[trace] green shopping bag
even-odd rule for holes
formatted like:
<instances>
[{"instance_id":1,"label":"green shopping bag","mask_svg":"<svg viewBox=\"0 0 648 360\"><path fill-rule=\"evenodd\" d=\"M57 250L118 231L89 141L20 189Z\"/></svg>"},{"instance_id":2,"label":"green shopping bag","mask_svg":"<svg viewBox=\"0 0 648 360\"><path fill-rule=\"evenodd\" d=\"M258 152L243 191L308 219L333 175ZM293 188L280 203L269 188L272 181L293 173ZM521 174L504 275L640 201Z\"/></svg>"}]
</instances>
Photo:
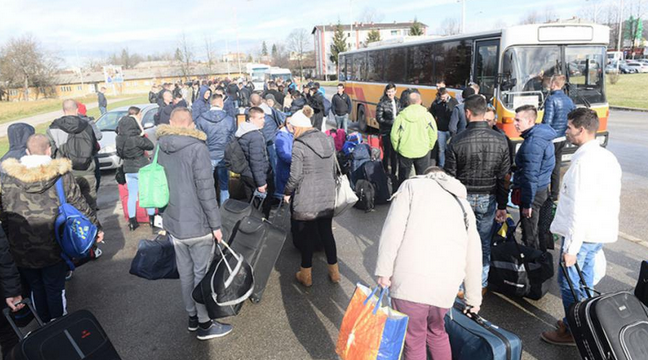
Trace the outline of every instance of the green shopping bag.
<instances>
[{"instance_id":1,"label":"green shopping bag","mask_svg":"<svg viewBox=\"0 0 648 360\"><path fill-rule=\"evenodd\" d=\"M140 169L138 173L139 191L139 206L143 208L163 208L169 203L169 192L167 180L164 168L157 163L159 146L156 149L152 163Z\"/></svg>"}]
</instances>

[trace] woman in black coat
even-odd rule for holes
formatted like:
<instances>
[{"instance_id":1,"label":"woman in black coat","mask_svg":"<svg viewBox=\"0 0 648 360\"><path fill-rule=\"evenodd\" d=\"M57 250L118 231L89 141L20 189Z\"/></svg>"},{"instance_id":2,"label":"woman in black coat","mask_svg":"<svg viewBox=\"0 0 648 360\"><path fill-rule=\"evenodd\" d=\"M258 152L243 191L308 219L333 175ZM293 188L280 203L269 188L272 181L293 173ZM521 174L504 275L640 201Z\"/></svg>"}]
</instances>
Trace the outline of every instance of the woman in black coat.
<instances>
[{"instance_id":1,"label":"woman in black coat","mask_svg":"<svg viewBox=\"0 0 648 360\"><path fill-rule=\"evenodd\" d=\"M141 113L139 108L135 107L129 107L129 115L125 116L119 121L117 129L116 146L117 154L123 161L123 169L127 184L129 194L127 208L129 219L129 229L132 231L139 227L136 217L136 208L138 197L138 173L141 168L148 165L149 161L146 152L154 149L154 145L149 139L145 137L141 124ZM155 209L146 209L149 216L149 223L153 229Z\"/></svg>"}]
</instances>

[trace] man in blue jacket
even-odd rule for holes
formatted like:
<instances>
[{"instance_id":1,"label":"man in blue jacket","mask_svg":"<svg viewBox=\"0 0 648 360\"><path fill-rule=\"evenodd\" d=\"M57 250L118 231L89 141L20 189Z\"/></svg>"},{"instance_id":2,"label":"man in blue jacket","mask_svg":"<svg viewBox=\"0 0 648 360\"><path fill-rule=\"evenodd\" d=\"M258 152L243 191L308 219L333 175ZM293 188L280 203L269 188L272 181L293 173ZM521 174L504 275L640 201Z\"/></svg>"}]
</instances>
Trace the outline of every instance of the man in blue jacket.
<instances>
[{"instance_id":1,"label":"man in blue jacket","mask_svg":"<svg viewBox=\"0 0 648 360\"><path fill-rule=\"evenodd\" d=\"M209 103L212 93L211 89L206 85L202 85L199 90L199 94L195 101L193 102L191 112L193 120L196 121L204 112L209 111L210 107Z\"/></svg>"},{"instance_id":2,"label":"man in blue jacket","mask_svg":"<svg viewBox=\"0 0 648 360\"><path fill-rule=\"evenodd\" d=\"M542 123L550 126L556 131L556 138L553 140L555 153L555 166L551 176L551 196L554 201L558 199L560 187L560 174L562 154L564 148L566 144L565 132L567 128L567 115L576 108L572 100L564 93L562 89L565 85L566 79L565 75L553 75L550 84L551 90L550 96L545 100L545 110Z\"/></svg>"},{"instance_id":3,"label":"man in blue jacket","mask_svg":"<svg viewBox=\"0 0 648 360\"><path fill-rule=\"evenodd\" d=\"M228 113L223 110L224 104L223 96L219 94L214 94L211 98L211 108L207 111L201 114L196 123L196 128L204 132L207 136L207 144L210 155L212 167L218 182L218 186L220 190L220 204L222 205L229 197L228 185L229 181L229 171L224 162L224 155L225 149L230 141L234 138L235 126L234 119Z\"/></svg>"},{"instance_id":4,"label":"man in blue jacket","mask_svg":"<svg viewBox=\"0 0 648 360\"><path fill-rule=\"evenodd\" d=\"M544 251L546 251L546 245L539 243L538 225L540 208L549 196L549 187L551 180L551 176L555 163L553 140L556 136L556 132L549 126L545 124L536 124L537 110L533 105L525 105L516 109L515 126L524 140L516 155L515 161L517 168L514 177L514 191L521 191L520 211L523 241L527 246Z\"/></svg>"}]
</instances>

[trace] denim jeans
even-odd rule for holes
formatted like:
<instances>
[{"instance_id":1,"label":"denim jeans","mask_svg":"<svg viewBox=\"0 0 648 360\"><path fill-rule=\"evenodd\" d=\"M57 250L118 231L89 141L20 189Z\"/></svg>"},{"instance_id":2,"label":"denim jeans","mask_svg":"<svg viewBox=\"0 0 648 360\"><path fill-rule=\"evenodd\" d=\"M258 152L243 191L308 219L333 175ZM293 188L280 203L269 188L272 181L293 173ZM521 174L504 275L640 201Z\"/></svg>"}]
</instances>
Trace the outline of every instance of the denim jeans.
<instances>
[{"instance_id":1,"label":"denim jeans","mask_svg":"<svg viewBox=\"0 0 648 360\"><path fill-rule=\"evenodd\" d=\"M485 194L468 194L467 199L475 215L477 228L482 244L482 259L483 263L482 278L482 287L487 287L488 283L488 275L490 267L490 253L492 234L493 225L497 208L495 195Z\"/></svg>"},{"instance_id":2,"label":"denim jeans","mask_svg":"<svg viewBox=\"0 0 648 360\"><path fill-rule=\"evenodd\" d=\"M338 129L342 129L346 132L345 133L347 132L348 124L348 114L346 114L341 116L335 115L336 125Z\"/></svg>"},{"instance_id":3,"label":"denim jeans","mask_svg":"<svg viewBox=\"0 0 648 360\"><path fill-rule=\"evenodd\" d=\"M580 287L580 279L575 266L566 268L568 275L574 287L575 292L578 299L574 299L567 281L564 276L563 272L559 270L558 277L558 281L560 288L563 305L566 315L570 308L575 302L579 302L587 298L587 294L585 290ZM577 262L582 272L587 287L593 288L594 274L594 268L596 255L602 248L604 244L598 243L583 243L580 250L577 255ZM566 316L563 320L564 324L569 328ZM561 246L560 261L562 261L563 255L563 250Z\"/></svg>"},{"instance_id":4,"label":"denim jeans","mask_svg":"<svg viewBox=\"0 0 648 360\"><path fill-rule=\"evenodd\" d=\"M274 141L271 145L267 145L267 149L268 157L272 171L273 183L276 184L277 182L276 174L277 174L276 168L277 164L277 156L276 149ZM283 198L283 194L271 194L275 197L281 199Z\"/></svg>"},{"instance_id":5,"label":"denim jeans","mask_svg":"<svg viewBox=\"0 0 648 360\"><path fill-rule=\"evenodd\" d=\"M65 276L70 267L63 261L57 262L57 264L38 269L19 268L20 273L23 277L31 289L35 308L38 314L44 322L48 322L53 319L58 318L66 314L65 283Z\"/></svg>"},{"instance_id":6,"label":"denim jeans","mask_svg":"<svg viewBox=\"0 0 648 360\"><path fill-rule=\"evenodd\" d=\"M444 166L445 162L445 151L447 147L447 142L450 137L450 132L448 131L438 131L438 162L437 166L442 167Z\"/></svg>"},{"instance_id":7,"label":"denim jeans","mask_svg":"<svg viewBox=\"0 0 648 360\"><path fill-rule=\"evenodd\" d=\"M104 115L107 111L106 107L102 107L100 106L99 108L101 116L102 115Z\"/></svg>"},{"instance_id":8,"label":"denim jeans","mask_svg":"<svg viewBox=\"0 0 648 360\"><path fill-rule=\"evenodd\" d=\"M138 173L126 173L125 176L127 184L128 192L128 197L127 210L129 218L136 218L137 211L136 209L138 198ZM147 208L146 210L148 215L151 216L155 215L155 208Z\"/></svg>"},{"instance_id":9,"label":"denim jeans","mask_svg":"<svg viewBox=\"0 0 648 360\"><path fill-rule=\"evenodd\" d=\"M212 166L212 170L217 178L217 182L220 195L220 205L224 204L224 203L229 197L228 184L229 186L229 171L226 166L223 160L211 160Z\"/></svg>"}]
</instances>

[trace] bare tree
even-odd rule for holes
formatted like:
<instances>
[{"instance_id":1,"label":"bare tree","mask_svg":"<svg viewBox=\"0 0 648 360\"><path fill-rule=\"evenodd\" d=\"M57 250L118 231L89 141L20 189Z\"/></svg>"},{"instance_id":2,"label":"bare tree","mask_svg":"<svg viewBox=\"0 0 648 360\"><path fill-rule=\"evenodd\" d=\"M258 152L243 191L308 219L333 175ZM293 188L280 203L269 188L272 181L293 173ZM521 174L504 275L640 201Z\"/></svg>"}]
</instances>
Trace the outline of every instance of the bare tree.
<instances>
[{"instance_id":1,"label":"bare tree","mask_svg":"<svg viewBox=\"0 0 648 360\"><path fill-rule=\"evenodd\" d=\"M291 68L290 55L288 50L287 50L285 45L281 43L278 43L272 46L276 50L273 51L272 60L272 65L283 68L289 68L294 71L295 69ZM303 65L303 61L300 65L298 62L298 66ZM298 69L301 71L301 68Z\"/></svg>"},{"instance_id":2,"label":"bare tree","mask_svg":"<svg viewBox=\"0 0 648 360\"><path fill-rule=\"evenodd\" d=\"M451 35L455 35L460 33L460 27L458 22L456 18L454 18L446 17L442 22L440 26L437 30L437 32L441 35L447 36Z\"/></svg>"},{"instance_id":3,"label":"bare tree","mask_svg":"<svg viewBox=\"0 0 648 360\"><path fill-rule=\"evenodd\" d=\"M83 67L89 70L94 71L99 71L101 70L103 65L106 65L106 62L103 60L95 58L89 58L85 60Z\"/></svg>"},{"instance_id":4,"label":"bare tree","mask_svg":"<svg viewBox=\"0 0 648 360\"><path fill-rule=\"evenodd\" d=\"M357 20L360 22L369 24L372 23L377 23L381 22L384 18L384 14L376 10L375 8L366 6L368 7L365 7L360 15Z\"/></svg>"},{"instance_id":5,"label":"bare tree","mask_svg":"<svg viewBox=\"0 0 648 360\"><path fill-rule=\"evenodd\" d=\"M500 19L496 21L493 26L493 29L497 30L506 28L507 27L507 23L501 19Z\"/></svg>"},{"instance_id":6,"label":"bare tree","mask_svg":"<svg viewBox=\"0 0 648 360\"><path fill-rule=\"evenodd\" d=\"M205 53L205 54L207 61L207 65L210 75L212 72L212 65L213 65L215 61L215 55L213 47L213 42L211 36L206 34L204 37Z\"/></svg>"},{"instance_id":7,"label":"bare tree","mask_svg":"<svg viewBox=\"0 0 648 360\"><path fill-rule=\"evenodd\" d=\"M22 37L10 39L0 52L0 79L7 82L10 86L19 86L23 88L24 96L24 100L29 101L29 87L33 86L37 88L39 93L45 91L47 87L51 86L54 75L57 68L56 59L43 50L40 44L35 38L30 35L26 35Z\"/></svg>"},{"instance_id":8,"label":"bare tree","mask_svg":"<svg viewBox=\"0 0 648 360\"><path fill-rule=\"evenodd\" d=\"M545 23L553 22L558 20L559 18L558 14L553 6L546 6L543 11L541 15L540 20Z\"/></svg>"},{"instance_id":9,"label":"bare tree","mask_svg":"<svg viewBox=\"0 0 648 360\"><path fill-rule=\"evenodd\" d=\"M531 10L525 14L520 20L520 24L522 25L529 24L535 24L540 23L540 16L537 10Z\"/></svg>"},{"instance_id":10,"label":"bare tree","mask_svg":"<svg viewBox=\"0 0 648 360\"><path fill-rule=\"evenodd\" d=\"M299 28L292 31L289 35L287 39L287 46L288 50L294 53L297 57L298 62L300 71L300 77L304 78L303 77L303 66L302 62L305 54L308 50L309 51L312 44L310 40L308 31L303 28Z\"/></svg>"},{"instance_id":11,"label":"bare tree","mask_svg":"<svg viewBox=\"0 0 648 360\"><path fill-rule=\"evenodd\" d=\"M178 46L175 53L175 59L180 62L181 70L186 81L188 81L189 76L191 72L191 63L193 59L194 54L192 49L193 47L191 43L187 38L185 32L183 32L180 38Z\"/></svg>"}]
</instances>

